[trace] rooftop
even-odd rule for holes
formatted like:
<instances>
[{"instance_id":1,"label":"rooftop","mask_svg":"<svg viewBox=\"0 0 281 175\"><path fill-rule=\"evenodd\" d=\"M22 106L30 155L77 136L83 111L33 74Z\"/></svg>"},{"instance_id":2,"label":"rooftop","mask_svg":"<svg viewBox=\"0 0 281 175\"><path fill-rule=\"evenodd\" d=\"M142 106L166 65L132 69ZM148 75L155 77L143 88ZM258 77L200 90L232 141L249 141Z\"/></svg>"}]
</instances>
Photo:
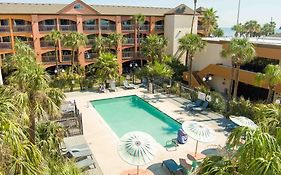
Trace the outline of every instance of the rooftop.
<instances>
[{"instance_id":1,"label":"rooftop","mask_svg":"<svg viewBox=\"0 0 281 175\"><path fill-rule=\"evenodd\" d=\"M61 10L70 4L64 4L42 3L0 3L0 10L1 8L0 14L58 14L60 10ZM88 5L91 7L95 10L101 14L106 15L130 15L134 14L141 13L148 16L162 16L172 10L174 9L172 8L156 7L150 7L130 6L108 5ZM189 13L193 12L191 8L187 8Z\"/></svg>"},{"instance_id":2,"label":"rooftop","mask_svg":"<svg viewBox=\"0 0 281 175\"><path fill-rule=\"evenodd\" d=\"M254 44L266 45L275 46L281 46L281 37L258 37L260 38L255 37L253 38L249 38L249 41ZM205 41L222 42L228 42L233 38L231 37L215 37L213 38L204 38Z\"/></svg>"}]
</instances>

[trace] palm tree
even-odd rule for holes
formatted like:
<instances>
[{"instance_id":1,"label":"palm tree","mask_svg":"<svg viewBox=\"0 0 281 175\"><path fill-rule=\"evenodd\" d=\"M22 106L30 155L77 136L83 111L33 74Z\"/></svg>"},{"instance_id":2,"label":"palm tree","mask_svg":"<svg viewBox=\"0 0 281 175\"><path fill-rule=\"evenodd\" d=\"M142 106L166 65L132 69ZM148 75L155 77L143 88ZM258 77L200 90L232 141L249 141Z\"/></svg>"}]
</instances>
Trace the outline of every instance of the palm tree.
<instances>
[{"instance_id":1,"label":"palm tree","mask_svg":"<svg viewBox=\"0 0 281 175\"><path fill-rule=\"evenodd\" d=\"M51 41L54 42L55 46L55 50L56 62L56 69L59 73L58 68L58 64L59 56L58 52L59 42L63 39L63 35L60 31L54 30L53 30L48 34L46 39Z\"/></svg>"},{"instance_id":2,"label":"palm tree","mask_svg":"<svg viewBox=\"0 0 281 175\"><path fill-rule=\"evenodd\" d=\"M232 62L232 69L231 80L235 80L234 88L233 99L236 99L237 97L237 92L239 81L239 73L240 67L241 65L250 61L255 58L255 49L252 43L250 43L247 39L243 38L244 39L237 38L235 38L231 40L227 48L222 51L221 54L222 56L226 58L230 57ZM236 71L235 79L234 77L234 68Z\"/></svg>"},{"instance_id":3,"label":"palm tree","mask_svg":"<svg viewBox=\"0 0 281 175\"><path fill-rule=\"evenodd\" d=\"M64 46L69 47L71 48L72 54L72 61L71 59L72 68L71 66L72 72L73 72L75 65L74 66L75 58L75 52L78 52L78 48L82 46L85 46L88 41L88 38L82 33L76 32L72 32L68 34L64 37L63 42ZM79 66L79 63L78 64Z\"/></svg>"},{"instance_id":4,"label":"palm tree","mask_svg":"<svg viewBox=\"0 0 281 175\"><path fill-rule=\"evenodd\" d=\"M209 36L214 32L217 25L217 22L218 16L216 16L216 14L217 10L216 12L213 8L210 8L203 12L203 16L202 23L204 29L205 35L205 36Z\"/></svg>"},{"instance_id":5,"label":"palm tree","mask_svg":"<svg viewBox=\"0 0 281 175\"><path fill-rule=\"evenodd\" d=\"M94 44L93 45L93 50L97 52L98 53L98 57L104 52L106 51L107 45L106 47L107 38L106 38L102 36L98 36L95 40Z\"/></svg>"},{"instance_id":6,"label":"palm tree","mask_svg":"<svg viewBox=\"0 0 281 175\"><path fill-rule=\"evenodd\" d=\"M133 14L133 19L135 26L135 27L137 30L137 45L140 46L140 31L141 25L143 25L145 21L145 17L146 18L143 14L135 14L134 16ZM137 56L137 53L135 53L135 56ZM135 46L136 48L138 47L136 46ZM140 48L139 50L141 50ZM140 57L140 54L139 55Z\"/></svg>"},{"instance_id":7,"label":"palm tree","mask_svg":"<svg viewBox=\"0 0 281 175\"><path fill-rule=\"evenodd\" d=\"M258 25L258 22L254 20L249 20L251 21L247 21L244 25L245 26L246 32L249 37L253 37L258 36L261 30L261 27L259 23Z\"/></svg>"},{"instance_id":8,"label":"palm tree","mask_svg":"<svg viewBox=\"0 0 281 175\"><path fill-rule=\"evenodd\" d=\"M65 95L60 90L53 88L49 88L50 76L46 73L44 68L35 61L34 52L31 54L23 54L31 51L31 48L26 49L28 46L21 42L16 42L15 46L16 50L16 54L11 57L11 62L9 62L10 66L14 68L14 72L8 77L8 83L16 92L20 94L21 100L23 106L22 113L29 116L29 129L30 141L35 144L35 132L36 120L48 117L55 117L59 116L59 107Z\"/></svg>"},{"instance_id":9,"label":"palm tree","mask_svg":"<svg viewBox=\"0 0 281 175\"><path fill-rule=\"evenodd\" d=\"M96 70L96 72L97 78L98 76L102 83L106 83L107 80L113 80L118 77L118 65L116 56L110 53L102 53L95 64L94 67Z\"/></svg>"},{"instance_id":10,"label":"palm tree","mask_svg":"<svg viewBox=\"0 0 281 175\"><path fill-rule=\"evenodd\" d=\"M186 35L179 39L179 50L184 51L186 51L186 55L185 64L186 66L189 59L189 86L192 87L191 81L192 75L192 64L194 57L195 54L200 51L205 47L206 43L206 42L202 40L202 38L195 34L186 34Z\"/></svg>"},{"instance_id":11,"label":"palm tree","mask_svg":"<svg viewBox=\"0 0 281 175\"><path fill-rule=\"evenodd\" d=\"M193 33L193 29L195 25L194 23L195 19L196 12L197 6L197 0L194 0L193 2L194 6L193 11L192 23L190 35L191 34Z\"/></svg>"},{"instance_id":12,"label":"palm tree","mask_svg":"<svg viewBox=\"0 0 281 175\"><path fill-rule=\"evenodd\" d=\"M223 29L219 28L215 29L213 32L213 36L216 37L220 37L224 36L224 32Z\"/></svg>"},{"instance_id":13,"label":"palm tree","mask_svg":"<svg viewBox=\"0 0 281 175\"><path fill-rule=\"evenodd\" d=\"M245 26L241 24L237 24L233 26L232 29L234 32L235 30L235 37L241 37L246 31Z\"/></svg>"},{"instance_id":14,"label":"palm tree","mask_svg":"<svg viewBox=\"0 0 281 175\"><path fill-rule=\"evenodd\" d=\"M158 60L160 62L162 62L163 56L164 53L168 43L168 41L165 37L154 34L151 34L143 41L142 46L142 51L145 56L149 58L147 59L151 62L153 62L156 60Z\"/></svg>"},{"instance_id":15,"label":"palm tree","mask_svg":"<svg viewBox=\"0 0 281 175\"><path fill-rule=\"evenodd\" d=\"M117 54L118 50L118 46L120 42L120 44L123 43L124 39L122 34L118 33L111 33L107 38L108 46L110 50L111 47L115 47L114 48Z\"/></svg>"},{"instance_id":16,"label":"palm tree","mask_svg":"<svg viewBox=\"0 0 281 175\"><path fill-rule=\"evenodd\" d=\"M268 83L268 87L269 89L267 99L267 103L270 103L272 101L272 97L274 92L274 88L280 83L281 83L281 69L279 65L275 65L269 64L269 66L268 64L264 70L264 74L262 73L258 73L256 77L256 80L259 85L262 81L264 81Z\"/></svg>"}]
</instances>

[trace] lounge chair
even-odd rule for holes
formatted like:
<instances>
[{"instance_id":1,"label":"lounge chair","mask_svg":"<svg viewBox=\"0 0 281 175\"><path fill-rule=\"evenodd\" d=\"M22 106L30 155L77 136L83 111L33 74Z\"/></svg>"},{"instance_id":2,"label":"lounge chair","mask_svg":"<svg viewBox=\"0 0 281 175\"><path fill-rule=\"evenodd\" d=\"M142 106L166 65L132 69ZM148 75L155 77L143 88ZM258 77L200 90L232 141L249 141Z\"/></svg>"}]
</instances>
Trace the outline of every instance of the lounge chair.
<instances>
[{"instance_id":1,"label":"lounge chair","mask_svg":"<svg viewBox=\"0 0 281 175\"><path fill-rule=\"evenodd\" d=\"M82 170L90 169L92 165L93 166L95 167L93 168L96 168L95 163L93 159L86 158L86 159L81 160L77 162L76 161L76 166Z\"/></svg>"},{"instance_id":2,"label":"lounge chair","mask_svg":"<svg viewBox=\"0 0 281 175\"><path fill-rule=\"evenodd\" d=\"M116 90L116 85L114 81L112 81L111 80L110 85L109 91L111 91L115 92Z\"/></svg>"},{"instance_id":3,"label":"lounge chair","mask_svg":"<svg viewBox=\"0 0 281 175\"><path fill-rule=\"evenodd\" d=\"M88 156L92 156L92 154L91 150L87 149L79 151L76 150L72 150L67 152L66 155L68 158L73 158L78 159L87 158Z\"/></svg>"},{"instance_id":4,"label":"lounge chair","mask_svg":"<svg viewBox=\"0 0 281 175\"><path fill-rule=\"evenodd\" d=\"M198 99L194 102L189 103L184 107L187 109L191 109L195 107L200 107L200 105L201 105L203 101L199 99Z\"/></svg>"},{"instance_id":5,"label":"lounge chair","mask_svg":"<svg viewBox=\"0 0 281 175\"><path fill-rule=\"evenodd\" d=\"M127 80L126 80L122 82L124 83L123 84L126 89L136 89L136 86L133 84L129 84Z\"/></svg>"},{"instance_id":6,"label":"lounge chair","mask_svg":"<svg viewBox=\"0 0 281 175\"><path fill-rule=\"evenodd\" d=\"M203 106L197 107L193 107L192 110L195 111L201 111L206 110L208 106L208 102L206 101L201 105Z\"/></svg>"},{"instance_id":7,"label":"lounge chair","mask_svg":"<svg viewBox=\"0 0 281 175\"><path fill-rule=\"evenodd\" d=\"M183 173L183 167L179 165L172 159L168 159L168 160L163 161L162 166L165 165L171 174L175 174L181 172L179 173Z\"/></svg>"}]
</instances>

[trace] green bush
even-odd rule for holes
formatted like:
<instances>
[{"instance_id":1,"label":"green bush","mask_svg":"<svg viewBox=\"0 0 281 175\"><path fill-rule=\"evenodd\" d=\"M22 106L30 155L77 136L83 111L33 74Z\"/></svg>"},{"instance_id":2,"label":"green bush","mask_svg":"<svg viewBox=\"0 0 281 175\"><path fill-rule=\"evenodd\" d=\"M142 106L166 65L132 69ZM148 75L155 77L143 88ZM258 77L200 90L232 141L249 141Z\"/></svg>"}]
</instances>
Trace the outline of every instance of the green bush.
<instances>
[{"instance_id":1,"label":"green bush","mask_svg":"<svg viewBox=\"0 0 281 175\"><path fill-rule=\"evenodd\" d=\"M215 112L222 114L225 112L226 108L226 103L227 105L225 98L220 94L216 92L211 92L210 94L211 98L211 102L209 104L210 109Z\"/></svg>"},{"instance_id":2,"label":"green bush","mask_svg":"<svg viewBox=\"0 0 281 175\"><path fill-rule=\"evenodd\" d=\"M242 116L250 118L253 118L254 114L254 104L249 101L250 100L246 100L243 98L239 98L241 99L234 100L229 102L229 110L225 112L225 116L229 117L231 115L238 116Z\"/></svg>"}]
</instances>

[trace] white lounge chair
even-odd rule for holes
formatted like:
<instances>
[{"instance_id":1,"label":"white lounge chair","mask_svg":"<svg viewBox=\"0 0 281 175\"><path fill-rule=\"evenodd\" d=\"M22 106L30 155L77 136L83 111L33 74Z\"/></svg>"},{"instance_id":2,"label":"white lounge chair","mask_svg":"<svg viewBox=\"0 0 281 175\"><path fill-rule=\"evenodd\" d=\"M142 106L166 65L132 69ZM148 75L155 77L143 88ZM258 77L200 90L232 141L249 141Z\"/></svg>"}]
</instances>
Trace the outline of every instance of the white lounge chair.
<instances>
[{"instance_id":1,"label":"white lounge chair","mask_svg":"<svg viewBox=\"0 0 281 175\"><path fill-rule=\"evenodd\" d=\"M117 91L115 81L110 81L110 86L109 90L112 91L114 91L115 93L116 89Z\"/></svg>"},{"instance_id":2,"label":"white lounge chair","mask_svg":"<svg viewBox=\"0 0 281 175\"><path fill-rule=\"evenodd\" d=\"M123 84L126 89L135 89L138 87L133 84L129 84L127 80L126 80L122 82L124 83Z\"/></svg>"},{"instance_id":3,"label":"white lounge chair","mask_svg":"<svg viewBox=\"0 0 281 175\"><path fill-rule=\"evenodd\" d=\"M94 168L96 168L95 163L93 159L85 158L87 159L84 159L80 161L76 162L76 166L82 170L88 169L92 167L90 166L94 166Z\"/></svg>"}]
</instances>

